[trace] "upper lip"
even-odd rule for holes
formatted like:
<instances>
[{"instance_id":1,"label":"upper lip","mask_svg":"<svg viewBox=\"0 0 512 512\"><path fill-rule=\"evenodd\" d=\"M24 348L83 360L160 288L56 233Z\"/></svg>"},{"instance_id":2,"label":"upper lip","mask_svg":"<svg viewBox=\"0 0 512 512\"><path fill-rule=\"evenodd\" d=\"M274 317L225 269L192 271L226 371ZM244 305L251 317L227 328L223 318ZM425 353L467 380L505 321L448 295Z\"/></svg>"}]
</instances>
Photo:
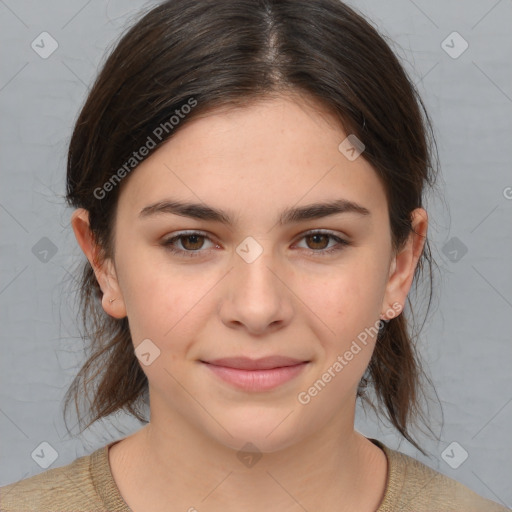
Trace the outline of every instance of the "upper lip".
<instances>
[{"instance_id":1,"label":"upper lip","mask_svg":"<svg viewBox=\"0 0 512 512\"><path fill-rule=\"evenodd\" d=\"M306 361L283 356L270 356L258 359L253 359L245 357L235 357L223 358L207 361L202 361L202 362L218 366L247 370L259 370L276 368L290 366L308 362Z\"/></svg>"}]
</instances>

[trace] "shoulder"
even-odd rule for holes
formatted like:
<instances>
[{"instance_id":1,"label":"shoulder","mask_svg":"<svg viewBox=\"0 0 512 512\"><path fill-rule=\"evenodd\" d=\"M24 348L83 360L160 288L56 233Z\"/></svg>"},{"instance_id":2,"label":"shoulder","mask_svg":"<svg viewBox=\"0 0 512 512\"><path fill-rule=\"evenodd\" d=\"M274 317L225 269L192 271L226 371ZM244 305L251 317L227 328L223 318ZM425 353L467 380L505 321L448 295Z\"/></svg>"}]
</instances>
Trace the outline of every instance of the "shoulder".
<instances>
[{"instance_id":1,"label":"shoulder","mask_svg":"<svg viewBox=\"0 0 512 512\"><path fill-rule=\"evenodd\" d=\"M78 512L106 512L96 491L91 470L91 461L98 456L104 448L101 448L92 454L75 459L72 463L61 467L50 469L28 478L0 487L0 512L34 511L43 512L71 511Z\"/></svg>"},{"instance_id":2,"label":"shoulder","mask_svg":"<svg viewBox=\"0 0 512 512\"><path fill-rule=\"evenodd\" d=\"M378 445L384 450L388 459L388 480L384 498L377 512L461 512L507 512L509 509L495 502L482 497L463 484L433 469L411 457L388 447L378 441Z\"/></svg>"}]
</instances>

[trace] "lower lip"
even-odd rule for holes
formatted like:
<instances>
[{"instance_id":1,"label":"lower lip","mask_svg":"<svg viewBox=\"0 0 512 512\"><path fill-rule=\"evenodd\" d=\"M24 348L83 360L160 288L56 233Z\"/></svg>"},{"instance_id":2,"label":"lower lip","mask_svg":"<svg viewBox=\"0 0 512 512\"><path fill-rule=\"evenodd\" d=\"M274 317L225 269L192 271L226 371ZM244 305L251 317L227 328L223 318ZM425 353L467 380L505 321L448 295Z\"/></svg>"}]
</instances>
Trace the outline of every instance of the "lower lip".
<instances>
[{"instance_id":1,"label":"lower lip","mask_svg":"<svg viewBox=\"0 0 512 512\"><path fill-rule=\"evenodd\" d=\"M305 367L307 363L301 363L296 365L262 370L246 370L220 366L204 363L213 373L226 382L247 391L266 391L277 387L289 381L298 375Z\"/></svg>"}]
</instances>

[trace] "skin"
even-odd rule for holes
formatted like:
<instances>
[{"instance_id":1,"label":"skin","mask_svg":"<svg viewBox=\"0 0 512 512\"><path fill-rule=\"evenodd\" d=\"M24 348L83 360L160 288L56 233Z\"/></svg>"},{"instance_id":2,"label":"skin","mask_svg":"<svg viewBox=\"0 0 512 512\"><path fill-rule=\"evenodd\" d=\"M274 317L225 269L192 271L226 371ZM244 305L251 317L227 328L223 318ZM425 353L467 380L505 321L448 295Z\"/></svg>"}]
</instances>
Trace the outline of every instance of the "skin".
<instances>
[{"instance_id":1,"label":"skin","mask_svg":"<svg viewBox=\"0 0 512 512\"><path fill-rule=\"evenodd\" d=\"M93 266L103 293L104 312L116 318L128 317L135 348L148 337L161 352L149 366L141 365L149 380L151 421L147 426L110 447L111 471L125 501L135 512L173 510L228 511L240 510L323 511L375 511L384 496L387 468L385 453L353 428L357 385L369 362L375 343L375 336L306 406L297 400L348 348L360 333L388 315L393 304L404 305L423 246L427 228L427 213L419 207L412 215L414 232L398 254L392 252L388 208L383 185L363 155L351 162L337 148L347 135L333 117L314 101L295 95L270 98L241 108L217 110L192 120L138 167L123 183L116 216L114 258L101 261L89 230L87 211L79 209L72 214L72 226L79 244ZM199 361L241 355L254 358L277 354L311 361L297 377L268 392L243 391L220 380ZM139 212L147 205L169 197L203 203L233 213L233 228L214 222L167 214L140 219ZM277 215L285 208L341 198L352 200L370 209L371 216L346 213L284 226L276 224ZM199 252L199 257L180 257L169 252L161 242L185 230L201 230L210 238L176 240L175 248ZM317 255L337 244L332 238L311 239L303 234L320 228L352 242L331 255ZM256 239L264 252L249 264L235 250L248 235ZM236 454L248 441L256 446L262 456L251 468L242 464Z\"/></svg>"}]
</instances>

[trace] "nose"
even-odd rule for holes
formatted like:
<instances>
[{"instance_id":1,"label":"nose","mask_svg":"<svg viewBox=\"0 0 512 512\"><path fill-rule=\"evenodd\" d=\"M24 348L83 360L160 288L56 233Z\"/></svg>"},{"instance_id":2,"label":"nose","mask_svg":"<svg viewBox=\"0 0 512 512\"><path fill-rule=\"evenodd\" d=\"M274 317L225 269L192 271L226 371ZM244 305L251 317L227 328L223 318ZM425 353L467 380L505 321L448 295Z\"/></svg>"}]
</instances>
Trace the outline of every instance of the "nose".
<instances>
[{"instance_id":1,"label":"nose","mask_svg":"<svg viewBox=\"0 0 512 512\"><path fill-rule=\"evenodd\" d=\"M284 327L289 324L293 316L293 298L291 278L287 272L273 262L270 252L263 251L255 260L249 262L241 257L236 256L233 267L225 281L221 299L220 312L222 323L231 328L243 329L252 335L262 335Z\"/></svg>"}]
</instances>

